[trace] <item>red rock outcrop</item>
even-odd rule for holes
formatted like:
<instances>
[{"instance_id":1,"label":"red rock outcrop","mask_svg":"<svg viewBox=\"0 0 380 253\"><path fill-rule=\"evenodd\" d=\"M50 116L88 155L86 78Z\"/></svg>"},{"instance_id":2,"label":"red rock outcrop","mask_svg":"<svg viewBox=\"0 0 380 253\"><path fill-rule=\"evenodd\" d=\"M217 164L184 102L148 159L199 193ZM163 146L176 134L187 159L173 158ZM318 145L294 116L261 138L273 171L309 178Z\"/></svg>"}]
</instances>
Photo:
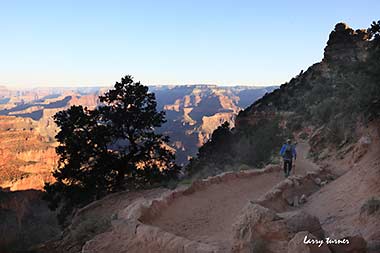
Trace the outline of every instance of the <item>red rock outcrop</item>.
<instances>
[{"instance_id":1,"label":"red rock outcrop","mask_svg":"<svg viewBox=\"0 0 380 253\"><path fill-rule=\"evenodd\" d=\"M55 167L57 158L55 152L54 143L49 143L47 139L36 132L36 123L30 119L11 116L0 116L0 186L4 188L9 188L12 190L39 189L43 187L45 182L52 180L51 171Z\"/></svg>"}]
</instances>

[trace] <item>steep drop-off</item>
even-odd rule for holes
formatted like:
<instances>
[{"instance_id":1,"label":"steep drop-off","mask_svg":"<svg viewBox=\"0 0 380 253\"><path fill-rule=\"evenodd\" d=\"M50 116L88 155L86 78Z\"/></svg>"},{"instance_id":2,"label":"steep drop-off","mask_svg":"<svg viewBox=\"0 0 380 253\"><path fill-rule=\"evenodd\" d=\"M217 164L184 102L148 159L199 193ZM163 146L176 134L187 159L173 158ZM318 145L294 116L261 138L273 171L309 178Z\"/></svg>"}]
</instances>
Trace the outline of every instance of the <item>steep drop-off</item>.
<instances>
[{"instance_id":1,"label":"steep drop-off","mask_svg":"<svg viewBox=\"0 0 380 253\"><path fill-rule=\"evenodd\" d=\"M285 138L291 138L294 132L304 132L303 138L313 135L319 138L312 138L312 155L317 157L323 152L332 152L343 148L348 144L356 142L360 137L355 130L362 125L366 125L374 119L380 117L380 68L380 62L378 41L371 32L363 29L355 30L340 22L331 33L324 52L324 56L322 61L313 65L272 92L267 94L239 113L235 121L235 129L231 130L225 127L214 132L216 138L203 146L197 158L193 160L189 167L189 173L204 176L212 175L239 165L245 165L258 167L264 164L275 161L278 150ZM226 145L232 148L226 149Z\"/></svg>"},{"instance_id":2,"label":"steep drop-off","mask_svg":"<svg viewBox=\"0 0 380 253\"><path fill-rule=\"evenodd\" d=\"M12 190L41 189L45 181L51 181L50 171L56 166L56 158L54 148L56 144L54 139L57 129L52 117L57 112L66 109L72 105L80 105L90 108L98 104L98 97L106 88L61 88L55 89L45 88L15 91L1 88L0 99L4 102L0 103L0 186ZM165 110L167 121L159 131L170 136L171 145L176 152L177 162L181 164L186 164L189 157L194 156L201 145L208 140L212 132L221 124L226 121L233 125L234 119L239 111L258 98L271 91L274 87L263 88L253 87L219 87L211 85L188 85L184 86L150 86L151 91L156 94L158 105L158 110Z\"/></svg>"}]
</instances>

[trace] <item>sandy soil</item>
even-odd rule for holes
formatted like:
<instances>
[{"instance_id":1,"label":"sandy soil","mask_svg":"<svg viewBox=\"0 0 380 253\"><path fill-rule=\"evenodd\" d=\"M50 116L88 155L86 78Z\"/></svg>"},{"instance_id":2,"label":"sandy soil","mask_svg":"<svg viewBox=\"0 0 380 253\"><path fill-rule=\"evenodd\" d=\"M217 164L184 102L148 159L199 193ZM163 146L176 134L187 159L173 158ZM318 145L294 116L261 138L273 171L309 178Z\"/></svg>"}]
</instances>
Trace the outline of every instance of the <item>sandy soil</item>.
<instances>
[{"instance_id":1,"label":"sandy soil","mask_svg":"<svg viewBox=\"0 0 380 253\"><path fill-rule=\"evenodd\" d=\"M105 232L101 231L92 240L88 241L83 249L93 252L122 252L126 249L139 249L143 252L159 252L162 246L172 249L187 241L167 235L161 230L195 241L213 246L220 252L230 252L233 234L232 227L243 208L248 202L259 199L284 179L283 171L269 170L265 173L245 178L228 176L228 180L216 180L204 187L200 187L195 190L171 199L168 207L166 201L159 209L160 213L156 216L150 215L140 217L139 221L153 226L143 226L135 227L134 223L129 224L122 220L120 224L116 223ZM298 208L318 217L323 228L330 238L340 238L346 235L361 235L374 246L380 238L380 219L375 215L361 215L361 209L371 196L380 196L380 186L378 182L380 175L380 128L377 134L371 132L372 145L367 149L358 142L342 156L339 152L332 152L330 157L323 160L321 166L331 169L334 175L341 175L336 179L329 182L307 198L307 202ZM82 210L82 214L77 217L77 225L81 224L80 220L84 216L88 217L92 210L100 208L110 215L119 210L124 210L131 202L125 203L125 196L121 195L111 199L107 203L102 200L95 206L90 206ZM319 168L306 158L310 147L306 144L301 142L297 148L299 154L293 174L302 175ZM81 232L81 226L74 227L74 233L79 230L79 235L88 234L88 229ZM163 195L154 191L150 199ZM128 238L134 231L139 239ZM118 207L110 212L108 208L115 205ZM356 159L358 154L364 154L360 159ZM145 192L141 197L146 198Z\"/></svg>"},{"instance_id":2,"label":"sandy soil","mask_svg":"<svg viewBox=\"0 0 380 253\"><path fill-rule=\"evenodd\" d=\"M231 181L213 185L205 189L180 198L176 200L163 212L152 220L144 222L156 226L160 227L164 230L189 239L220 246L226 249L230 248L230 241L232 238L232 224L239 213L248 201L257 199L272 188L275 185L285 178L282 171L280 172L275 172L245 179L236 179ZM304 174L308 171L317 167L305 158L309 147L305 144L299 144L297 148L298 153L298 158L296 162L295 174Z\"/></svg>"},{"instance_id":3,"label":"sandy soil","mask_svg":"<svg viewBox=\"0 0 380 253\"><path fill-rule=\"evenodd\" d=\"M323 228L330 237L337 237L347 234L360 234L367 240L380 240L380 220L378 216L367 216L361 213L361 208L368 199L380 196L380 186L379 182L380 174L380 136L372 132L373 139L375 140L365 157L357 163L351 164L347 161L331 161L331 165L335 166L342 171L347 171L341 176L311 196L307 204L302 208L306 211L319 218ZM344 166L352 168L344 168Z\"/></svg>"}]
</instances>

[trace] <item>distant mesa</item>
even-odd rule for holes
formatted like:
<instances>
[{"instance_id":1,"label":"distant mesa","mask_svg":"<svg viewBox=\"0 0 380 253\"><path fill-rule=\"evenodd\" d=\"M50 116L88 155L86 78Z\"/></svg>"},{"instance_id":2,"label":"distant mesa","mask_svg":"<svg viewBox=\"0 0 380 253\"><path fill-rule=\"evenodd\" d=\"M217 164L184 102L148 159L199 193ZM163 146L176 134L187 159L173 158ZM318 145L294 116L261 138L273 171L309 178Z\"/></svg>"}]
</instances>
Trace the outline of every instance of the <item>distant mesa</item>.
<instances>
[{"instance_id":1,"label":"distant mesa","mask_svg":"<svg viewBox=\"0 0 380 253\"><path fill-rule=\"evenodd\" d=\"M50 88L10 90L0 85L0 160L5 162L0 172L0 186L10 187L14 190L28 188L41 189L45 180L50 180L50 172L56 164L56 159L54 149L56 144L54 138L57 130L52 118L56 112L66 109L72 105L82 105L90 108L98 105L98 95L107 90L107 88L92 87L80 88ZM165 110L167 121L158 131L170 136L171 146L176 152L177 164L186 164L189 158L196 155L198 148L208 140L214 130L221 124L227 120L233 126L235 117L241 110L266 93L272 91L276 86L267 87L241 86L220 87L216 85L196 84L198 85L156 86L149 86L150 90L155 93L159 110Z\"/></svg>"}]
</instances>

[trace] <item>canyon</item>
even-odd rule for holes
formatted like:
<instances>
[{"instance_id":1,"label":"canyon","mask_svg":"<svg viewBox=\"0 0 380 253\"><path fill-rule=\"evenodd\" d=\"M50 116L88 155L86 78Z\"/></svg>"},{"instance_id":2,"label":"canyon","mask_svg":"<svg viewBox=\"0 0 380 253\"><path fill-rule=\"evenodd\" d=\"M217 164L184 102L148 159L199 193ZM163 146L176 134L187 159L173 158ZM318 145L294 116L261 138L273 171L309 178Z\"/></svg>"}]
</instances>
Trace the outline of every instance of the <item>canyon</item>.
<instances>
[{"instance_id":1,"label":"canyon","mask_svg":"<svg viewBox=\"0 0 380 253\"><path fill-rule=\"evenodd\" d=\"M11 222L0 223L1 231L13 231L11 239L0 242L12 249L28 249L33 252L137 252L228 253L263 252L272 253L293 252L328 253L380 253L380 193L379 178L380 164L379 79L378 58L380 50L380 37L374 40L368 30L355 30L343 23L338 23L330 34L322 61L316 63L270 93L264 87L256 98L253 94L257 89L245 90L240 87L190 86L160 86L152 87L157 97L159 107L166 111L168 122L159 130L171 137L171 144L184 164L197 150L188 153L188 143L195 147L203 146L185 170L193 166L196 173L181 178L175 186L113 193L74 210L61 234L54 223L52 211L36 218L44 229L39 235L44 238L34 238L23 245L16 243L26 235L18 231L31 231L36 208L40 197L33 191L10 191L12 186L0 191L2 200L1 215ZM7 177L22 180L31 177L25 175L35 163L48 162L55 144L52 135L56 130L50 118L54 111L79 101L89 106L96 106L95 95L84 92L79 96L68 90L62 97L46 93L46 100L26 92L23 103L4 98L0 113L4 137L11 133L9 141L5 139L1 152L8 160L3 166L12 165L17 171ZM285 138L292 138L299 153L290 177L284 176L278 152ZM303 243L305 237L315 241L330 240L321 246ZM225 121L230 122L233 128L224 126L213 130ZM5 89L0 89L1 94L11 94ZM29 150L39 150L33 156ZM338 244L343 241L351 244ZM185 135L188 139L178 138ZM11 149L3 148L7 144Z\"/></svg>"},{"instance_id":2,"label":"canyon","mask_svg":"<svg viewBox=\"0 0 380 253\"><path fill-rule=\"evenodd\" d=\"M206 155L197 156L198 163L194 163L199 172L214 170L214 166L221 166L216 175L204 173L205 177L187 178L179 182L178 186L173 190L161 188L129 194L125 192L110 195L79 210L60 238L39 248L40 252L184 252L226 252L241 253L246 252L291 253L298 252L351 253L366 252L373 253L380 252L379 213L380 127L377 106L380 89L373 89L374 96L364 96L368 83L372 89L378 87L378 72L365 71L377 66L378 58L371 60L370 55L374 53L374 42L364 30L355 30L340 22L330 34L322 61L315 64L274 91L266 95L238 114L234 129L220 128L216 139L212 138ZM268 135L272 136L288 129L287 135L294 139L299 153L290 177L284 178L280 161L268 156L270 162L260 169L252 165L242 163L242 151L249 149L252 157L263 150L276 158L281 145L275 138L263 138ZM329 240L321 246L303 243L305 237L316 241ZM275 145L253 146L261 138ZM256 132L263 134L250 142L243 142ZM368 112L356 105L370 103ZM347 123L351 115L355 116L352 126ZM225 166L226 159L232 161L229 166ZM363 117L370 113L372 117ZM357 100L362 95L364 100ZM343 241L351 244L338 243Z\"/></svg>"},{"instance_id":3,"label":"canyon","mask_svg":"<svg viewBox=\"0 0 380 253\"><path fill-rule=\"evenodd\" d=\"M93 108L99 104L98 97L108 89L103 87L81 88L43 88L23 89L15 90L0 86L0 187L13 191L18 190L36 189L41 190L45 182L49 182L53 180L50 172L57 166L57 158L55 154L56 143L54 138L57 128L52 117L56 113L73 105L81 105L88 108ZM162 86L149 86L151 92L155 93L157 101L157 110L164 110L166 114L166 122L158 131L170 137L170 145L176 153L176 160L179 165L185 165L191 157L195 156L199 147L207 141L214 130L221 124L226 121L233 125L235 116L243 109L265 94L272 91L277 86L265 87L235 86L227 87L212 85L186 85L176 86L162 85Z\"/></svg>"}]
</instances>

